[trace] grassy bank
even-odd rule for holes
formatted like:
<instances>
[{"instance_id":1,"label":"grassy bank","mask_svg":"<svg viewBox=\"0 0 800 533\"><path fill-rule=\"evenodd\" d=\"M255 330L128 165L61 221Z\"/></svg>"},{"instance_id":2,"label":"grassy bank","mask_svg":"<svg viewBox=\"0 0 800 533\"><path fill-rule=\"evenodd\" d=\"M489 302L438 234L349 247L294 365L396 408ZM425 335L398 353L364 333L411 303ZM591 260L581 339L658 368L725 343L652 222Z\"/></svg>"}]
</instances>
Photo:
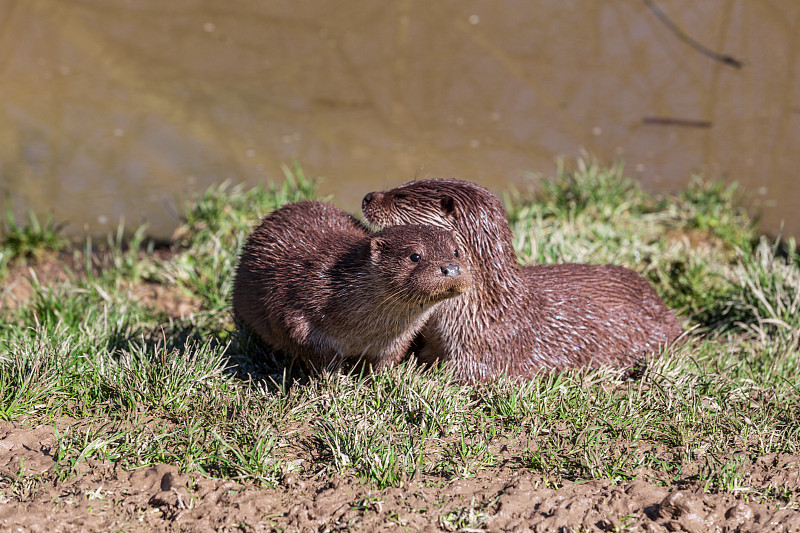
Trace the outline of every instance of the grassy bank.
<instances>
[{"instance_id":1,"label":"grassy bank","mask_svg":"<svg viewBox=\"0 0 800 533\"><path fill-rule=\"evenodd\" d=\"M46 474L28 472L24 466L0 473L0 493L6 500L25 501L43 485L75 476L101 462L127 469L160 462L175 465L183 472L274 487L289 480L339 475L378 490L415 481L434 484L469 477L496 466L540 473L551 486L590 479L641 480L668 487L698 486L707 491L734 491L746 498L791 507L800 505L800 485L794 481L766 479L756 467L765 457L800 454L800 257L792 250L760 236L737 200L736 188L696 180L678 195L647 195L618 168L580 162L528 193L505 194L516 249L522 263L585 262L622 264L645 275L691 330L686 343L649 362L640 377L626 380L612 369L544 374L521 387L508 381L468 387L451 380L445 368L424 373L410 362L367 381L335 373L293 384L282 379L284 369L233 328L228 303L237 252L251 226L263 215L286 202L315 197L314 185L295 169L281 186L249 189L224 185L209 190L185 208L185 223L173 251L147 251L144 229L132 230L129 247L122 233L100 243L65 250L52 225L6 224L0 264L7 287L0 323L0 419L26 425L51 424L56 430L55 468ZM11 297L8 281L24 260L33 266L59 249L67 270L55 278L33 280L25 294ZM481 501L470 513L443 516L442 527L479 521Z\"/></svg>"}]
</instances>

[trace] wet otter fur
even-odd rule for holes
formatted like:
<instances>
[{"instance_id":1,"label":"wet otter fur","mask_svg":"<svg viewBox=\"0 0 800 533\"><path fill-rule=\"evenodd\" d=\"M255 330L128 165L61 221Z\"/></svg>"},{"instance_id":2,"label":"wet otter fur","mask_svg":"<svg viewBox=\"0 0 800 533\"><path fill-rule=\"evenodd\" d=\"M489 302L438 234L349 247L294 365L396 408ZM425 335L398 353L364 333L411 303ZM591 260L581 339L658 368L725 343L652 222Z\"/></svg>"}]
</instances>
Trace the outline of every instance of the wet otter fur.
<instances>
[{"instance_id":1,"label":"wet otter fur","mask_svg":"<svg viewBox=\"0 0 800 533\"><path fill-rule=\"evenodd\" d=\"M459 246L464 248L473 280L473 289L444 303L436 309L420 333L418 358L423 362L448 361L457 376L468 381L486 381L505 373L515 377L529 377L541 370L605 364L628 366L678 337L683 332L676 317L644 279L629 269L611 265L565 264L519 267L512 243L512 236L502 204L489 190L474 183L447 179L427 179L407 183L387 191L368 193L362 203L362 212L369 223L383 228L398 224L424 224L455 231Z\"/></svg>"},{"instance_id":2,"label":"wet otter fur","mask_svg":"<svg viewBox=\"0 0 800 533\"><path fill-rule=\"evenodd\" d=\"M348 358L376 369L393 365L406 354L414 337L438 302L461 294L470 287L471 277L460 258L453 232L425 226L397 226L372 234L356 219L332 205L313 201L304 201L284 206L265 217L248 238L243 248L235 275L232 305L235 318L245 324L268 346L300 362L311 371L336 368Z\"/></svg>"}]
</instances>

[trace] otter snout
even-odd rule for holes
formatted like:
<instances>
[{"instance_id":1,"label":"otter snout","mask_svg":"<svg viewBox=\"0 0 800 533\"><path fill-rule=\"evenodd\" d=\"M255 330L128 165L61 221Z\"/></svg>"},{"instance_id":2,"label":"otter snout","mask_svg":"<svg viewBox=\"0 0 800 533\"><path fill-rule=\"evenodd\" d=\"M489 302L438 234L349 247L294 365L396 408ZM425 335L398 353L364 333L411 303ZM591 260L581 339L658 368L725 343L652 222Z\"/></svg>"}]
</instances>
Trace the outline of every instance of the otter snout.
<instances>
[{"instance_id":1,"label":"otter snout","mask_svg":"<svg viewBox=\"0 0 800 533\"><path fill-rule=\"evenodd\" d=\"M440 268L443 275L447 277L456 277L461 274L460 270L460 266L457 264L451 264L447 265L442 265Z\"/></svg>"}]
</instances>

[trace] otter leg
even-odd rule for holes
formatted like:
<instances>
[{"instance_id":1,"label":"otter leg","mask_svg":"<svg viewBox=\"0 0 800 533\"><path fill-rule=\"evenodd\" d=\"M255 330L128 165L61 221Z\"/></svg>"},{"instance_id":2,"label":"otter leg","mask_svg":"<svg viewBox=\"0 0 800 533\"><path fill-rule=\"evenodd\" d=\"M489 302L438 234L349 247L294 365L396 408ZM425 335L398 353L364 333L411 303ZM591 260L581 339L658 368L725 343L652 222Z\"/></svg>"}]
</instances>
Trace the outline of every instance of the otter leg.
<instances>
[{"instance_id":1,"label":"otter leg","mask_svg":"<svg viewBox=\"0 0 800 533\"><path fill-rule=\"evenodd\" d=\"M451 354L445 353L444 346L439 335L433 328L426 325L413 341L412 346L419 362L428 365L433 364L439 361L450 359Z\"/></svg>"},{"instance_id":2,"label":"otter leg","mask_svg":"<svg viewBox=\"0 0 800 533\"><path fill-rule=\"evenodd\" d=\"M301 352L301 357L310 368L316 373L320 373L324 371L335 371L339 369L344 361L342 354L330 348L320 349L313 349L306 347Z\"/></svg>"},{"instance_id":3,"label":"otter leg","mask_svg":"<svg viewBox=\"0 0 800 533\"><path fill-rule=\"evenodd\" d=\"M408 353L411 342L411 339L400 339L393 342L378 354L367 355L364 359L364 363L372 368L372 373L396 366Z\"/></svg>"}]
</instances>

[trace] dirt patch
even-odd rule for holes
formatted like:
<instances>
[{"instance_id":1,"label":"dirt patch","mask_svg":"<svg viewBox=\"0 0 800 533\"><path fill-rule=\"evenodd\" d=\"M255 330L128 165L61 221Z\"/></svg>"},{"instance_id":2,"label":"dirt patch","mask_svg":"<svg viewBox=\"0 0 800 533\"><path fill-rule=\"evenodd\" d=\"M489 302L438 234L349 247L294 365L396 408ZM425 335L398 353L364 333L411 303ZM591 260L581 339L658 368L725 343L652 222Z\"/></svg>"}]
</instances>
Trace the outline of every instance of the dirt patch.
<instances>
[{"instance_id":1,"label":"dirt patch","mask_svg":"<svg viewBox=\"0 0 800 533\"><path fill-rule=\"evenodd\" d=\"M0 290L0 311L17 309L21 303L25 302L32 298L36 291L35 285L37 280L44 284L52 284L69 280L70 272L66 259L59 256L46 256L34 264L17 266L12 268L2 281L3 286Z\"/></svg>"},{"instance_id":2,"label":"dirt patch","mask_svg":"<svg viewBox=\"0 0 800 533\"><path fill-rule=\"evenodd\" d=\"M41 426L31 429L26 429L10 423L0 422L0 472L19 472L21 468L24 473L43 473L49 471L55 465L54 452L56 440L53 432L53 428L48 426Z\"/></svg>"},{"instance_id":3,"label":"dirt patch","mask_svg":"<svg viewBox=\"0 0 800 533\"><path fill-rule=\"evenodd\" d=\"M0 312L14 310L32 298L36 294L38 284L50 286L73 279L86 279L86 264L79 254L59 253L61 254L46 256L31 265L19 265L12 268L2 281L0 292ZM158 313L163 313L171 318L180 319L190 316L201 309L200 300L188 294L182 289L176 286L145 282L127 284L127 289L130 299ZM108 265L108 258L102 252L92 255L90 263L93 275L99 275ZM152 258L165 262L176 253L164 248L154 251Z\"/></svg>"},{"instance_id":4,"label":"dirt patch","mask_svg":"<svg viewBox=\"0 0 800 533\"><path fill-rule=\"evenodd\" d=\"M128 291L131 299L157 312L165 314L172 318L183 319L201 310L201 304L198 299L188 295L179 287L149 283L129 285Z\"/></svg>"},{"instance_id":5,"label":"dirt patch","mask_svg":"<svg viewBox=\"0 0 800 533\"><path fill-rule=\"evenodd\" d=\"M45 531L234 531L325 531L355 529L372 530L396 528L430 531L664 531L800 531L800 512L747 500L747 493L705 494L699 486L678 490L638 480L616 484L606 479L554 486L541 473L505 467L483 471L475 478L450 481L432 479L411 482L402 487L374 491L350 476L308 476L298 473L287 474L278 487L260 487L229 480L212 479L197 473L180 473L174 465L156 464L126 472L109 463L88 464L82 474L63 480L57 475L54 454L56 440L51 426L27 427L0 421L0 530ZM754 470L790 473L797 479L797 457L765 456ZM26 479L35 479L26 490L17 490Z\"/></svg>"},{"instance_id":6,"label":"dirt patch","mask_svg":"<svg viewBox=\"0 0 800 533\"><path fill-rule=\"evenodd\" d=\"M503 491L498 500L496 513L485 518L489 529L515 530L529 528L533 531L554 531L587 530L618 531L625 528L644 531L686 531L690 532L751 530L765 527L770 529L780 523L787 531L800 530L800 513L746 501L732 494L705 494L696 490L671 490L638 480L614 486L605 479L577 484L569 484L557 489L540 488L529 476L523 476Z\"/></svg>"}]
</instances>

